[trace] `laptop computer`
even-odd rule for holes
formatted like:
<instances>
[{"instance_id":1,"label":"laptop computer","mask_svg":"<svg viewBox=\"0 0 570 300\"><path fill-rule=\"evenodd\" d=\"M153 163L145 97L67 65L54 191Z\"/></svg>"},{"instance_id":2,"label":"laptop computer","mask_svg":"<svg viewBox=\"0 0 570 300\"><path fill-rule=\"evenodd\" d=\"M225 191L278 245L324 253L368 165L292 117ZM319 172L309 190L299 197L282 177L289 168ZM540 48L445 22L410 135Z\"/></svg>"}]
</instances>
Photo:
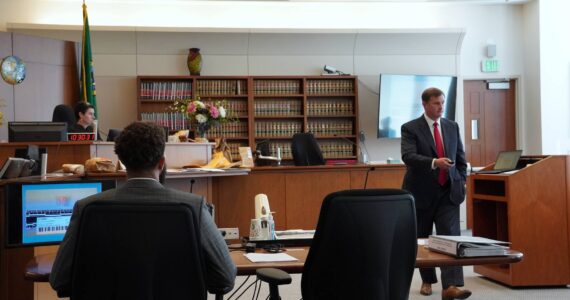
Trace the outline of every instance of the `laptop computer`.
<instances>
[{"instance_id":1,"label":"laptop computer","mask_svg":"<svg viewBox=\"0 0 570 300\"><path fill-rule=\"evenodd\" d=\"M522 150L516 150L512 151L501 151L498 155L494 166L492 170L488 170L478 171L474 173L481 174L497 174L514 170L517 168L517 164L522 153Z\"/></svg>"}]
</instances>

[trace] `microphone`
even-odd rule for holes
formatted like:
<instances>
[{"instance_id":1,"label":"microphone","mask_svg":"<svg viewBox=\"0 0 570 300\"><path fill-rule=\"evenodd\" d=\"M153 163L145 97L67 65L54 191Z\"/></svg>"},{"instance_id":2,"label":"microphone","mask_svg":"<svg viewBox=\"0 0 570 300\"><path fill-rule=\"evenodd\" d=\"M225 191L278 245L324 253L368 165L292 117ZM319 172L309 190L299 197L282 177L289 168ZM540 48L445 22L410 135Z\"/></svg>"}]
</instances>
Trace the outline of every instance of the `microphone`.
<instances>
[{"instance_id":1,"label":"microphone","mask_svg":"<svg viewBox=\"0 0 570 300\"><path fill-rule=\"evenodd\" d=\"M365 146L363 142L363 144L366 151L366 157L364 152L363 154L362 148L358 146L358 144L351 140L345 137L339 136L337 134L333 134L334 137L347 141L353 145L356 146L360 153L362 159L362 163L365 163L365 165L368 161L368 154ZM362 130L361 132L361 139L362 137Z\"/></svg>"},{"instance_id":2,"label":"microphone","mask_svg":"<svg viewBox=\"0 0 570 300\"><path fill-rule=\"evenodd\" d=\"M375 169L375 167L370 167L369 169L368 167L368 171L367 169L364 185L364 189L368 188L367 187L368 178L370 171L374 171Z\"/></svg>"}]
</instances>

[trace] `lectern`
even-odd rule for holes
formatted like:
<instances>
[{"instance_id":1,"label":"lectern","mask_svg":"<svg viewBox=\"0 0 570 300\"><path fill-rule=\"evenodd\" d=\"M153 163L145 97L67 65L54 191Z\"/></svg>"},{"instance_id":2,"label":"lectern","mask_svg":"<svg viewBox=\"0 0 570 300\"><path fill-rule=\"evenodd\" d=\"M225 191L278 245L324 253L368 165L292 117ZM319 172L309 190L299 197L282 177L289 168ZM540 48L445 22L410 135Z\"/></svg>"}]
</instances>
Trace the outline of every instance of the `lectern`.
<instances>
[{"instance_id":1,"label":"lectern","mask_svg":"<svg viewBox=\"0 0 570 300\"><path fill-rule=\"evenodd\" d=\"M472 225L473 235L511 242L511 247L525 254L523 261L517 264L474 266L474 272L511 286L549 286L570 284L570 225L568 219L570 215L570 156L523 156L520 161L524 166L518 171L499 174L472 174L469 179L468 205L472 207Z\"/></svg>"}]
</instances>

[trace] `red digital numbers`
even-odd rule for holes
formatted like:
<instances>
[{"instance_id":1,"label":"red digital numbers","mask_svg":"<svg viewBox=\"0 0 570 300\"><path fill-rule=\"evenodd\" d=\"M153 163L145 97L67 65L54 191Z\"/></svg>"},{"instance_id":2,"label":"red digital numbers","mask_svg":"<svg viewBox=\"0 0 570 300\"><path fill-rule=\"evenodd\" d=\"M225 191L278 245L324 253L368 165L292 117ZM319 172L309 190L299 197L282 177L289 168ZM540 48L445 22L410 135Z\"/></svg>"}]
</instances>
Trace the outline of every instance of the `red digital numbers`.
<instances>
[{"instance_id":1,"label":"red digital numbers","mask_svg":"<svg viewBox=\"0 0 570 300\"><path fill-rule=\"evenodd\" d=\"M90 141L95 140L95 134L93 133L68 133L68 141Z\"/></svg>"}]
</instances>

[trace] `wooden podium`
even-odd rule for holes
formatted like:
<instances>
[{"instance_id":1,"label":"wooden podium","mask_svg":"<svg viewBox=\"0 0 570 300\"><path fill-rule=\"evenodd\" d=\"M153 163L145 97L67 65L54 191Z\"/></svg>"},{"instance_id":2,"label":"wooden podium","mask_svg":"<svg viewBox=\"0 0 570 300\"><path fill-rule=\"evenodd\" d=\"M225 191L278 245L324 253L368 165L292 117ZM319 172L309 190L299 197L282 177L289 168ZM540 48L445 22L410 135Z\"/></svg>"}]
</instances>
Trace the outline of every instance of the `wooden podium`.
<instances>
[{"instance_id":1,"label":"wooden podium","mask_svg":"<svg viewBox=\"0 0 570 300\"><path fill-rule=\"evenodd\" d=\"M468 206L472 207L471 214L473 235L511 242L511 247L525 254L522 262L510 265L474 266L474 272L511 286L550 286L570 284L570 225L568 219L570 215L570 158L566 156L525 156L519 161L524 167L516 172L492 175L488 174L472 174L469 179Z\"/></svg>"}]
</instances>

